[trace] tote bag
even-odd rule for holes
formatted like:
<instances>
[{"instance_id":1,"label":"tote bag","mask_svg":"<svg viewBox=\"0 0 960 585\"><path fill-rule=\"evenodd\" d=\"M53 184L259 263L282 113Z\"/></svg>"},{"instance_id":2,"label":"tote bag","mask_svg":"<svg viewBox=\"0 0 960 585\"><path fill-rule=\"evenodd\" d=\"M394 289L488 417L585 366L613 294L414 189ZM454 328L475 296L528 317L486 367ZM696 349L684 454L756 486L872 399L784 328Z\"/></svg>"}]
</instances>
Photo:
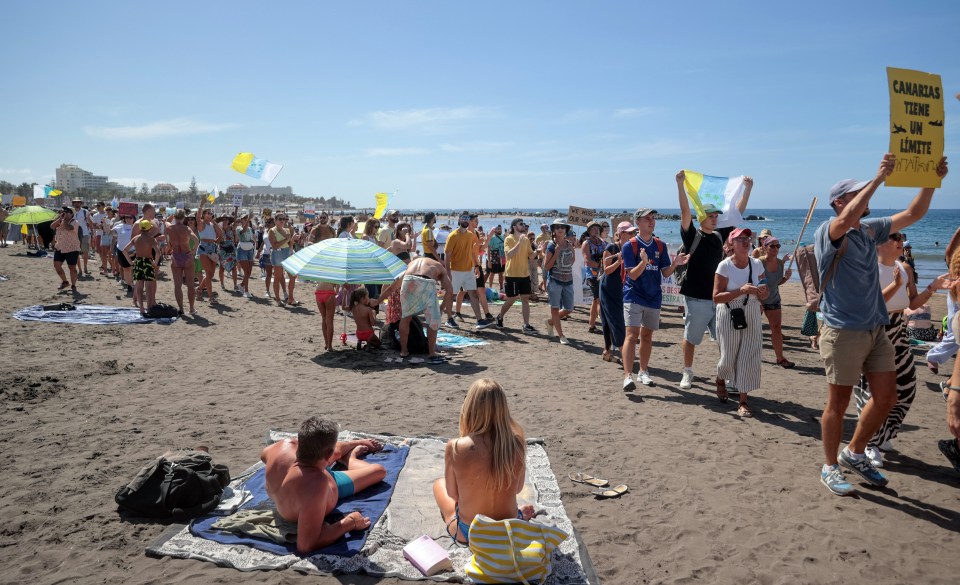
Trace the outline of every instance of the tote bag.
<instances>
[{"instance_id":1,"label":"tote bag","mask_svg":"<svg viewBox=\"0 0 960 585\"><path fill-rule=\"evenodd\" d=\"M552 571L552 553L568 535L560 529L547 525L519 519L496 520L477 514L471 524L469 535L469 548L473 554L465 568L466 575L478 583L514 583L521 582L528 585L530 581L543 581Z\"/></svg>"}]
</instances>

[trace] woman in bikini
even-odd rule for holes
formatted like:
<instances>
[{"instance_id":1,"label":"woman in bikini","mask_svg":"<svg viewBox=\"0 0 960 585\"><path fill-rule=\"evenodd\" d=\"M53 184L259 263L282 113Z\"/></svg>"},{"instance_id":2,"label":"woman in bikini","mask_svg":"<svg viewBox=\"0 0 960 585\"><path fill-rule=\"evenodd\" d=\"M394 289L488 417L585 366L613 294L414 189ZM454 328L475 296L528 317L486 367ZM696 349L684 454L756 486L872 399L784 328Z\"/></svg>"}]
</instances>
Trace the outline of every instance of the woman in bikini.
<instances>
[{"instance_id":1,"label":"woman in bikini","mask_svg":"<svg viewBox=\"0 0 960 585\"><path fill-rule=\"evenodd\" d=\"M273 281L274 299L279 306L287 302L295 304L292 295L293 283L296 277L291 275L289 285L287 285L285 273L281 263L292 254L291 243L295 232L289 225L289 218L284 212L276 215L276 225L267 233L271 246L271 261L273 273ZM280 296L280 291L286 288L290 291L284 291L284 300Z\"/></svg>"},{"instance_id":2,"label":"woman in bikini","mask_svg":"<svg viewBox=\"0 0 960 585\"><path fill-rule=\"evenodd\" d=\"M460 543L469 544L469 527L476 514L482 514L495 520L514 518L530 519L534 514L534 506L527 504L518 509L516 496L523 490L525 475L526 443L523 430L510 416L505 394L501 386L491 379L479 379L472 384L462 406L459 421L460 438L449 440L445 450L445 477L434 481L433 491L449 535Z\"/></svg>"},{"instance_id":3,"label":"woman in bikini","mask_svg":"<svg viewBox=\"0 0 960 585\"><path fill-rule=\"evenodd\" d=\"M212 287L213 276L219 261L218 247L217 243L223 236L221 228L214 220L214 213L210 210L204 210L204 201L202 200L196 214L197 229L200 240L196 255L201 262L202 274L201 280L197 293L197 299L202 300L203 291L206 289L211 304L217 302L218 298Z\"/></svg>"}]
</instances>

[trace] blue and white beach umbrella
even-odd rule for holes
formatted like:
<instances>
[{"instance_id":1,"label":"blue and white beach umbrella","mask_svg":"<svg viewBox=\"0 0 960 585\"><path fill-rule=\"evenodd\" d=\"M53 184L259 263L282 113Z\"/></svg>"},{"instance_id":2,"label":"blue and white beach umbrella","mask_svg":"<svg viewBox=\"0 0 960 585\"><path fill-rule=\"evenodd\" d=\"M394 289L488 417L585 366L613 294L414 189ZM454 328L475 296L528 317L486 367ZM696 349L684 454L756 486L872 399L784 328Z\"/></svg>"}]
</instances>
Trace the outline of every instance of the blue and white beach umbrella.
<instances>
[{"instance_id":1,"label":"blue and white beach umbrella","mask_svg":"<svg viewBox=\"0 0 960 585\"><path fill-rule=\"evenodd\" d=\"M406 264L393 254L374 243L364 240L341 238L331 238L304 248L282 262L282 266L285 271L306 280L318 281L339 284L390 284L405 272Z\"/></svg>"}]
</instances>

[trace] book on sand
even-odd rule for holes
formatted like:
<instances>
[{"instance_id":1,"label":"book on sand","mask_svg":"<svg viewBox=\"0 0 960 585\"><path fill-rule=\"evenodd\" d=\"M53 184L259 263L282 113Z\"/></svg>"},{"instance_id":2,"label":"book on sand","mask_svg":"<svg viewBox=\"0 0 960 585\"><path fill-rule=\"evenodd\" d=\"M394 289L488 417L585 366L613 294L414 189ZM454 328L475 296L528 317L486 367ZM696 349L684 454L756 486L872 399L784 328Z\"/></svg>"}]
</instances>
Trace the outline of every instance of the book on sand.
<instances>
[{"instance_id":1,"label":"book on sand","mask_svg":"<svg viewBox=\"0 0 960 585\"><path fill-rule=\"evenodd\" d=\"M447 552L429 536L423 535L407 544L403 549L403 556L426 576L431 576L439 572L452 570L452 563Z\"/></svg>"}]
</instances>

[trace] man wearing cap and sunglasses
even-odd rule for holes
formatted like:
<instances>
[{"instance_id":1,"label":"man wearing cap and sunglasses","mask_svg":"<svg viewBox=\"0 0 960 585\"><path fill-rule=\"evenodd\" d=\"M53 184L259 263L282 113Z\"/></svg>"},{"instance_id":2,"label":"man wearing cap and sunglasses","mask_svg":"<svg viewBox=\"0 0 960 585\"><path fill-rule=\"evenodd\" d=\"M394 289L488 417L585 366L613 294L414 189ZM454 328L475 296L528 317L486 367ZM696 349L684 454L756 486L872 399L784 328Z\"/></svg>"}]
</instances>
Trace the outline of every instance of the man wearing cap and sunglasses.
<instances>
[{"instance_id":1,"label":"man wearing cap and sunglasses","mask_svg":"<svg viewBox=\"0 0 960 585\"><path fill-rule=\"evenodd\" d=\"M644 385L650 386L654 383L647 370L652 350L653 332L659 329L662 300L661 278L671 276L678 267L687 263L688 256L680 252L672 262L666 245L654 235L657 211L649 208L641 208L634 213L638 233L621 247L621 255L625 276L623 280L623 309L625 329L625 337L621 352L624 369L623 391L632 390L636 388L633 378L634 358L639 337L639 372L636 378Z\"/></svg>"},{"instance_id":2,"label":"man wearing cap and sunglasses","mask_svg":"<svg viewBox=\"0 0 960 585\"><path fill-rule=\"evenodd\" d=\"M310 233L310 243L316 243L328 239L337 237L335 231L329 224L329 215L325 212L320 212L318 216L317 223L312 229Z\"/></svg>"},{"instance_id":3,"label":"man wearing cap and sunglasses","mask_svg":"<svg viewBox=\"0 0 960 585\"><path fill-rule=\"evenodd\" d=\"M823 315L820 348L828 383L828 396L821 422L823 447L826 461L821 470L821 482L835 495L847 495L855 490L840 470L840 464L874 486L886 486L888 479L870 464L864 452L869 440L883 423L897 399L894 349L885 330L889 318L879 281L877 244L887 241L891 233L899 232L923 218L930 205L935 188L923 188L905 210L888 217L868 219L870 199L896 166L896 157L888 152L883 158L876 176L870 181L843 180L834 185L830 193L830 204L837 216L819 225L815 237L815 252L821 284L820 310ZM843 421L853 388L858 383L861 372L867 379L873 396L862 409L854 434L847 447L838 455L843 429ZM935 169L941 179L947 174L947 162L944 156Z\"/></svg>"},{"instance_id":4,"label":"man wearing cap and sunglasses","mask_svg":"<svg viewBox=\"0 0 960 585\"><path fill-rule=\"evenodd\" d=\"M681 214L681 237L684 249L689 255L685 276L680 290L685 302L683 349L683 370L680 388L691 389L694 376L692 368L696 346L702 342L704 332L709 329L712 337L716 337L716 309L713 301L714 275L719 264L724 258L724 243L735 226L716 228L721 210L710 204L703 205L703 217L698 217L699 230L693 224L693 220L684 186L685 173L681 170L676 176ZM744 177L745 190L736 206L741 215L745 210L753 187L753 178Z\"/></svg>"}]
</instances>

